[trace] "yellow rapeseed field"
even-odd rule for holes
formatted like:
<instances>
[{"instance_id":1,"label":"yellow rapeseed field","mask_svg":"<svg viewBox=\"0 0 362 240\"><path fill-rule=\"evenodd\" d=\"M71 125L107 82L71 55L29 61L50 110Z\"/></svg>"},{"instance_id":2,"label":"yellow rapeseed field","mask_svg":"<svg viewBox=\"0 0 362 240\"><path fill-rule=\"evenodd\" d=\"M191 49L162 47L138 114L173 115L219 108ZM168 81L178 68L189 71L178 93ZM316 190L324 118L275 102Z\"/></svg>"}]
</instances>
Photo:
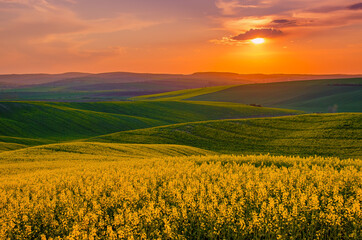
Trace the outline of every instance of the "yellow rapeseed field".
<instances>
[{"instance_id":1,"label":"yellow rapeseed field","mask_svg":"<svg viewBox=\"0 0 362 240\"><path fill-rule=\"evenodd\" d=\"M111 157L109 161L97 161L100 156L94 155L93 160L88 154L84 160L79 152L76 160L67 160L68 152L63 156L57 151L58 159L51 161L30 161L22 162L0 161L0 239L360 239L362 231L362 161L315 157L311 158L259 156L234 156L230 155L214 156L198 156L145 158ZM22 157L19 151L17 160Z\"/></svg>"}]
</instances>

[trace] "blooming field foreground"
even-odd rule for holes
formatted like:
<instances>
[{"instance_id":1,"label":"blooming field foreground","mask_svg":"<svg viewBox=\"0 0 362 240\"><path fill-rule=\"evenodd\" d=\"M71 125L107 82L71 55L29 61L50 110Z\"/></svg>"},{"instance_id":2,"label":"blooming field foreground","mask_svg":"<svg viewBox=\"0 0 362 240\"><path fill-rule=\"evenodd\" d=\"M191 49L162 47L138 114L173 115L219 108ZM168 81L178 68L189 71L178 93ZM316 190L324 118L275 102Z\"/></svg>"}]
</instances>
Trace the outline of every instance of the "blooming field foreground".
<instances>
[{"instance_id":1,"label":"blooming field foreground","mask_svg":"<svg viewBox=\"0 0 362 240\"><path fill-rule=\"evenodd\" d=\"M297 158L262 156L208 156L141 158L118 157L110 161L94 161L88 156L86 161L79 155L79 160L65 161L58 152L59 161L41 161L17 163L9 161L0 163L0 239L156 239L270 239L339 239L344 238L357 239L361 237L362 225L362 160L341 160L334 158Z\"/></svg>"}]
</instances>

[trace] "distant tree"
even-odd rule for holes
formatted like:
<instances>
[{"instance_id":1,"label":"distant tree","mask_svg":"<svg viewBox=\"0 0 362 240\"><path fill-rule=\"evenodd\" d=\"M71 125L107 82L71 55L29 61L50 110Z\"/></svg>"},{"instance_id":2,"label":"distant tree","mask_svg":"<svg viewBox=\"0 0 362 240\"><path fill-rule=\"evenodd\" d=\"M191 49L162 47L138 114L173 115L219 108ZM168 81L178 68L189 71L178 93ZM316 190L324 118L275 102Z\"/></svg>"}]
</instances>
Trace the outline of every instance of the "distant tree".
<instances>
[{"instance_id":1,"label":"distant tree","mask_svg":"<svg viewBox=\"0 0 362 240\"><path fill-rule=\"evenodd\" d=\"M328 110L329 113L337 113L338 107L338 105L336 104L334 105L329 107Z\"/></svg>"},{"instance_id":2,"label":"distant tree","mask_svg":"<svg viewBox=\"0 0 362 240\"><path fill-rule=\"evenodd\" d=\"M249 106L258 107L264 107L262 105L256 104L249 104Z\"/></svg>"}]
</instances>

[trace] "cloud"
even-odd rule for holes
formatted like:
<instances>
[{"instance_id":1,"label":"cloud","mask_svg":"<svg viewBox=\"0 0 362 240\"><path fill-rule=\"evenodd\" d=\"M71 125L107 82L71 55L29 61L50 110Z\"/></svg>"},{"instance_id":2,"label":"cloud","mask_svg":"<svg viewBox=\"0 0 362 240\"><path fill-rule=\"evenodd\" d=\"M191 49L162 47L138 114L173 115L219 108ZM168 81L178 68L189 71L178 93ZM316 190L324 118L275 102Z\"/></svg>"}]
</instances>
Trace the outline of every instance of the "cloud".
<instances>
[{"instance_id":1,"label":"cloud","mask_svg":"<svg viewBox=\"0 0 362 240\"><path fill-rule=\"evenodd\" d=\"M289 23L290 21L286 19L275 19L277 20L273 20L272 23L283 24Z\"/></svg>"},{"instance_id":2,"label":"cloud","mask_svg":"<svg viewBox=\"0 0 362 240\"><path fill-rule=\"evenodd\" d=\"M362 1L361 3L357 3L352 5L345 6L347 5L333 5L327 6L329 5L318 7L319 8L314 8L307 10L307 12L320 13L328 13L340 11L353 10L351 11L358 10L362 10Z\"/></svg>"},{"instance_id":3,"label":"cloud","mask_svg":"<svg viewBox=\"0 0 362 240\"><path fill-rule=\"evenodd\" d=\"M307 12L318 13L327 13L339 11L344 10L347 8L344 6L323 6L321 7L309 9L308 8Z\"/></svg>"},{"instance_id":4,"label":"cloud","mask_svg":"<svg viewBox=\"0 0 362 240\"><path fill-rule=\"evenodd\" d=\"M271 25L274 25L278 27L278 28L285 27L297 26L298 22L297 20L293 19L289 20L291 19L276 19L271 22Z\"/></svg>"},{"instance_id":5,"label":"cloud","mask_svg":"<svg viewBox=\"0 0 362 240\"><path fill-rule=\"evenodd\" d=\"M282 36L284 34L281 30L273 29L250 29L250 30L246 32L233 37L232 38L233 40L242 41L248 40L256 38L274 38Z\"/></svg>"},{"instance_id":6,"label":"cloud","mask_svg":"<svg viewBox=\"0 0 362 240\"><path fill-rule=\"evenodd\" d=\"M268 29L264 28L266 29L251 29L247 31L244 33L234 36L227 37L223 37L222 39L211 40L210 42L216 44L227 45L240 46L250 44L250 40L257 38L268 38L270 39L279 37L285 35L283 34L285 33L280 30L274 29Z\"/></svg>"},{"instance_id":7,"label":"cloud","mask_svg":"<svg viewBox=\"0 0 362 240\"><path fill-rule=\"evenodd\" d=\"M358 24L362 24L362 15L359 10L362 10L362 2L354 0L296 0L292 1L284 0L275 0L269 1L257 0L253 1L221 0L215 0L219 9L221 9L224 15L220 15L216 19L220 24L225 32L224 37L211 42L226 45L243 45L248 43L250 39L259 37L272 38L280 36L286 36L290 39L301 39L307 36L325 35L329 32L338 31L347 26L358 28ZM245 8L248 4L252 7ZM230 15L225 15L226 11Z\"/></svg>"},{"instance_id":8,"label":"cloud","mask_svg":"<svg viewBox=\"0 0 362 240\"><path fill-rule=\"evenodd\" d=\"M259 8L264 7L265 4L270 2L266 1L252 0L242 0L244 1L236 0L217 0L215 3L216 7L220 9L224 15L234 15L238 14L238 10L242 9Z\"/></svg>"},{"instance_id":9,"label":"cloud","mask_svg":"<svg viewBox=\"0 0 362 240\"><path fill-rule=\"evenodd\" d=\"M349 6L348 9L353 10L362 10L362 2L360 3L359 3Z\"/></svg>"},{"instance_id":10,"label":"cloud","mask_svg":"<svg viewBox=\"0 0 362 240\"><path fill-rule=\"evenodd\" d=\"M53 41L57 41L60 39L77 39L96 34L112 33L127 30L138 30L161 23L154 21L144 20L130 14L120 14L114 17L105 18L85 19L81 18L78 14L70 9L63 6L59 6L44 0L0 0L0 3L15 3L19 5L9 7L11 8L0 7L0 16L6 14L6 19L0 27L0 41L5 38L9 45L15 42L29 43L29 41L36 43L41 43ZM68 3L71 0L61 0Z\"/></svg>"},{"instance_id":11,"label":"cloud","mask_svg":"<svg viewBox=\"0 0 362 240\"><path fill-rule=\"evenodd\" d=\"M355 2L355 0L296 0L292 1L284 0L274 0L270 1L260 0L249 1L233 0L215 0L217 8L221 9L225 16L219 15L217 19L225 29L233 34L251 29L270 28L278 29L299 27L312 28L320 26L330 28L355 24L360 21L358 16L354 16L362 9L362 2ZM226 12L230 15L225 15Z\"/></svg>"},{"instance_id":12,"label":"cloud","mask_svg":"<svg viewBox=\"0 0 362 240\"><path fill-rule=\"evenodd\" d=\"M7 71L21 62L25 66L41 68L43 66L56 66L61 63L75 66L83 64L85 62L93 62L104 59L113 58L124 54L123 50L127 48L120 40L116 41L109 36L121 38L121 36L129 35L129 30L137 31L160 23L162 21L151 21L132 14L120 13L114 16L86 18L80 14L76 9L60 3L70 0L54 0L50 1L40 0L0 0L0 46L0 55L2 58L0 61L0 70Z\"/></svg>"},{"instance_id":13,"label":"cloud","mask_svg":"<svg viewBox=\"0 0 362 240\"><path fill-rule=\"evenodd\" d=\"M273 28L271 27L264 27L269 24L273 19L267 16L265 17L246 17L240 18L224 19L222 23L224 28L234 34L242 32L245 32L251 29L269 28Z\"/></svg>"},{"instance_id":14,"label":"cloud","mask_svg":"<svg viewBox=\"0 0 362 240\"><path fill-rule=\"evenodd\" d=\"M217 8L221 9L223 14L226 15L231 15L235 14L235 9L241 6L238 1L229 1L219 0L215 2Z\"/></svg>"}]
</instances>

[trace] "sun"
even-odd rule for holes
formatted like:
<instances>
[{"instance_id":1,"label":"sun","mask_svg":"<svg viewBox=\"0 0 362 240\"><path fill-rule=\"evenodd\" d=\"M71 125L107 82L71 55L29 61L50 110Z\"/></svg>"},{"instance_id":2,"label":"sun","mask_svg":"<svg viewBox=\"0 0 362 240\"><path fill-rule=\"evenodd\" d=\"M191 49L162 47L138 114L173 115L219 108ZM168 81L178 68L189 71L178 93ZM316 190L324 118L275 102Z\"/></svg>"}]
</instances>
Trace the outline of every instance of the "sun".
<instances>
[{"instance_id":1,"label":"sun","mask_svg":"<svg viewBox=\"0 0 362 240\"><path fill-rule=\"evenodd\" d=\"M256 39L252 39L251 42L258 45L259 44L261 44L265 43L265 39L263 38L254 38Z\"/></svg>"}]
</instances>

